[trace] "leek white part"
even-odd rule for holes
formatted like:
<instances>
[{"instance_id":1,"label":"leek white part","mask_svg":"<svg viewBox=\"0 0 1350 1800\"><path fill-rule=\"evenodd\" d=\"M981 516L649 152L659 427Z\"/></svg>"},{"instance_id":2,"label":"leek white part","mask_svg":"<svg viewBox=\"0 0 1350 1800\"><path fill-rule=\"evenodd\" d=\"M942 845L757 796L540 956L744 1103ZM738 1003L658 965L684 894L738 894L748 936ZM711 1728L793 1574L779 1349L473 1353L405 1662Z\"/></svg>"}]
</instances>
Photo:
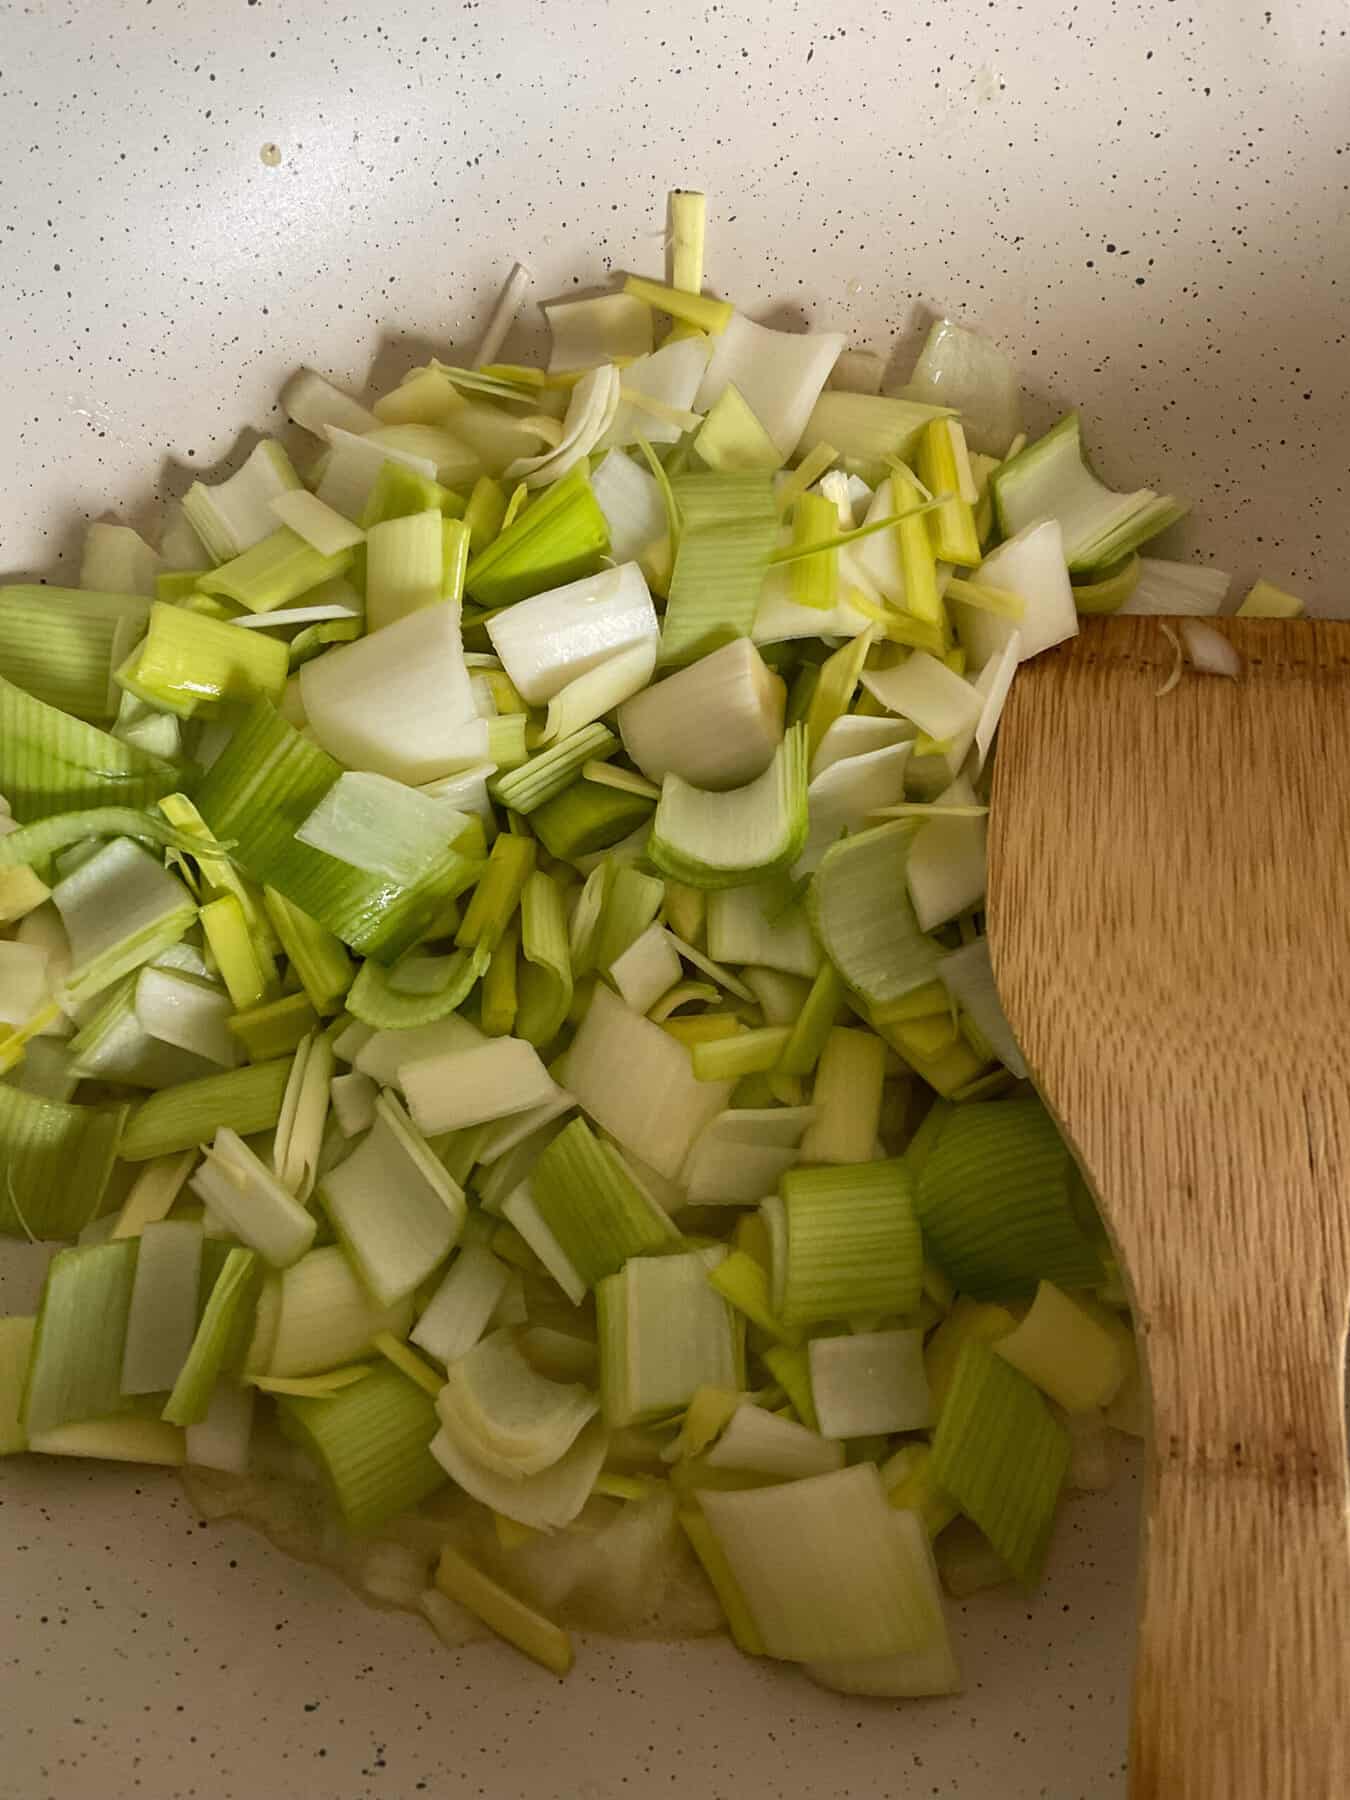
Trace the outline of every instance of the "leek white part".
<instances>
[{"instance_id":1,"label":"leek white part","mask_svg":"<svg viewBox=\"0 0 1350 1800\"><path fill-rule=\"evenodd\" d=\"M831 610L822 610L798 603L792 599L791 580L792 564L770 565L762 587L751 634L755 644L768 644L810 638L854 638L874 622L842 597ZM785 530L780 536L780 548L789 547L792 533Z\"/></svg>"},{"instance_id":2,"label":"leek white part","mask_svg":"<svg viewBox=\"0 0 1350 1800\"><path fill-rule=\"evenodd\" d=\"M537 1373L523 1355L513 1332L496 1330L451 1364L436 1404L444 1428L465 1452L496 1474L525 1479L554 1465L563 1457L598 1410L598 1399L581 1384L553 1382Z\"/></svg>"},{"instance_id":3,"label":"leek white part","mask_svg":"<svg viewBox=\"0 0 1350 1800\"><path fill-rule=\"evenodd\" d=\"M229 622L238 629L267 630L340 620L361 623L363 608L362 598L344 576L335 576L309 591L304 604L263 613L247 613Z\"/></svg>"},{"instance_id":4,"label":"leek white part","mask_svg":"<svg viewBox=\"0 0 1350 1800\"><path fill-rule=\"evenodd\" d=\"M186 1460L191 1466L208 1468L244 1476L249 1471L252 1428L256 1391L251 1385L242 1385L225 1375L216 1384L204 1419L187 1427L185 1432Z\"/></svg>"},{"instance_id":5,"label":"leek white part","mask_svg":"<svg viewBox=\"0 0 1350 1800\"><path fill-rule=\"evenodd\" d=\"M859 757L903 743L912 744L916 731L908 722L892 718L846 714L831 723L822 737L811 764L810 775L813 783L830 768L850 758Z\"/></svg>"},{"instance_id":6,"label":"leek white part","mask_svg":"<svg viewBox=\"0 0 1350 1800\"><path fill-rule=\"evenodd\" d=\"M22 1027L50 1001L50 959L46 949L33 944L0 940L0 1024Z\"/></svg>"},{"instance_id":7,"label":"leek white part","mask_svg":"<svg viewBox=\"0 0 1350 1800\"><path fill-rule=\"evenodd\" d=\"M650 546L658 542L666 535L667 523L664 501L654 477L623 451L611 450L602 459L591 476L592 494L607 522L611 555L618 564L636 560Z\"/></svg>"},{"instance_id":8,"label":"leek white part","mask_svg":"<svg viewBox=\"0 0 1350 1800\"><path fill-rule=\"evenodd\" d=\"M658 640L659 628L647 583L637 563L629 562L518 602L493 615L487 622L487 633L514 686L530 705L546 703L571 682L612 658L619 651Z\"/></svg>"},{"instance_id":9,"label":"leek white part","mask_svg":"<svg viewBox=\"0 0 1350 1800\"><path fill-rule=\"evenodd\" d=\"M449 804L378 773L350 772L342 774L295 831L296 839L343 862L403 886L414 886L469 822Z\"/></svg>"},{"instance_id":10,"label":"leek white part","mask_svg":"<svg viewBox=\"0 0 1350 1800\"><path fill-rule=\"evenodd\" d=\"M388 1332L399 1338L406 1336L412 1320L412 1305L406 1300L391 1308L379 1308L358 1278L345 1252L334 1245L309 1252L283 1272L280 1283L280 1307L265 1369L278 1378L300 1377L340 1366L367 1353L377 1335Z\"/></svg>"},{"instance_id":11,"label":"leek white part","mask_svg":"<svg viewBox=\"0 0 1350 1800\"><path fill-rule=\"evenodd\" d=\"M422 1312L408 1340L446 1366L468 1352L479 1340L504 1293L510 1272L507 1266L481 1244L466 1243L456 1256L443 1280Z\"/></svg>"},{"instance_id":12,"label":"leek white part","mask_svg":"<svg viewBox=\"0 0 1350 1800\"><path fill-rule=\"evenodd\" d=\"M981 1037L1001 1062L1019 1079L1026 1079L1029 1072L1002 1007L995 983L987 938L982 936L947 955L939 965L938 974L952 998L969 1017Z\"/></svg>"},{"instance_id":13,"label":"leek white part","mask_svg":"<svg viewBox=\"0 0 1350 1800\"><path fill-rule=\"evenodd\" d=\"M641 438L650 443L676 443L684 430L679 423L641 405L643 398L673 416L692 410L710 355L709 340L701 336L676 340L626 366L622 373L622 388L631 398L620 397L618 408L596 447L605 450L636 444Z\"/></svg>"},{"instance_id":14,"label":"leek white part","mask_svg":"<svg viewBox=\"0 0 1350 1800\"><path fill-rule=\"evenodd\" d=\"M326 1211L365 1284L380 1305L390 1307L408 1295L443 1262L463 1231L467 1210L463 1193L442 1167L390 1093L377 1099L375 1124L350 1155L321 1179L319 1191Z\"/></svg>"},{"instance_id":15,"label":"leek white part","mask_svg":"<svg viewBox=\"0 0 1350 1800\"><path fill-rule=\"evenodd\" d=\"M137 1022L148 1035L226 1068L235 1068L243 1058L239 1040L227 1026L236 1009L228 994L219 988L173 970L147 966L142 968L137 978L134 1003Z\"/></svg>"},{"instance_id":16,"label":"leek white part","mask_svg":"<svg viewBox=\"0 0 1350 1800\"><path fill-rule=\"evenodd\" d=\"M962 641L969 647L974 662L981 668L1008 640L1015 629L1021 632L1020 660L1026 660L1078 633L1078 618L1064 555L1061 526L1051 518L1030 525L990 553L978 570L979 585L1017 594L1025 604L1021 619L1014 622L986 612L977 621L969 616L977 610L960 601L954 608Z\"/></svg>"},{"instance_id":17,"label":"leek white part","mask_svg":"<svg viewBox=\"0 0 1350 1800\"><path fill-rule=\"evenodd\" d=\"M628 700L619 711L619 728L627 753L649 779L658 783L670 772L697 788L713 790L736 789L755 779L767 769L783 736L785 693L782 681L769 669L751 641L737 638Z\"/></svg>"},{"instance_id":18,"label":"leek white part","mask_svg":"<svg viewBox=\"0 0 1350 1800\"><path fill-rule=\"evenodd\" d=\"M280 397L283 410L293 423L317 437L323 437L329 425L350 433L363 434L376 428L380 422L373 413L347 393L311 369L302 367L284 385Z\"/></svg>"},{"instance_id":19,"label":"leek white part","mask_svg":"<svg viewBox=\"0 0 1350 1800\"><path fill-rule=\"evenodd\" d=\"M1240 676L1242 668L1241 659L1229 640L1212 627L1192 620L1184 620L1179 628L1189 661L1200 672L1236 679Z\"/></svg>"},{"instance_id":20,"label":"leek white part","mask_svg":"<svg viewBox=\"0 0 1350 1800\"><path fill-rule=\"evenodd\" d=\"M351 1059L355 1068L381 1086L402 1087L402 1069L406 1063L473 1047L486 1041L483 1033L469 1021L457 1015L452 1015L431 1025L378 1031L368 1035L354 1050Z\"/></svg>"},{"instance_id":21,"label":"leek white part","mask_svg":"<svg viewBox=\"0 0 1350 1800\"><path fill-rule=\"evenodd\" d=\"M437 779L458 767L457 733L475 717L468 672L464 662L459 606L449 602L422 610L353 643L335 648L305 664L300 671L301 692L310 730L321 746L348 768L367 770L417 786Z\"/></svg>"},{"instance_id":22,"label":"leek white part","mask_svg":"<svg viewBox=\"0 0 1350 1800\"><path fill-rule=\"evenodd\" d=\"M531 1044L510 1036L492 1039L475 1047L402 1062L398 1075L415 1123L430 1136L518 1113L553 1100L559 1090Z\"/></svg>"},{"instance_id":23,"label":"leek white part","mask_svg":"<svg viewBox=\"0 0 1350 1800\"><path fill-rule=\"evenodd\" d=\"M94 522L86 528L78 585L83 589L114 594L138 594L154 600L157 594L156 577L164 566L162 559L132 528L105 522Z\"/></svg>"},{"instance_id":24,"label":"leek white part","mask_svg":"<svg viewBox=\"0 0 1350 1800\"><path fill-rule=\"evenodd\" d=\"M51 900L60 913L70 944L72 961L66 989L72 1001L87 999L181 938L194 920L196 909L188 890L142 847L127 838L114 838L53 888Z\"/></svg>"},{"instance_id":25,"label":"leek white part","mask_svg":"<svg viewBox=\"0 0 1350 1800\"><path fill-rule=\"evenodd\" d=\"M863 1463L831 1473L750 1491L701 1491L699 1501L757 1628L768 1656L806 1662L888 1657L926 1647L939 1637L944 1627L928 1547L896 1521L902 1517L890 1507L874 1464Z\"/></svg>"},{"instance_id":26,"label":"leek white part","mask_svg":"<svg viewBox=\"0 0 1350 1800\"><path fill-rule=\"evenodd\" d=\"M876 395L880 393L885 369L885 359L877 353L868 349L848 347L841 352L828 378L827 385L831 390Z\"/></svg>"},{"instance_id":27,"label":"leek white part","mask_svg":"<svg viewBox=\"0 0 1350 1800\"><path fill-rule=\"evenodd\" d=\"M374 1120L376 1099L379 1091L376 1082L356 1070L332 1079L330 1094L333 1113L344 1136L349 1138L369 1128Z\"/></svg>"},{"instance_id":28,"label":"leek white part","mask_svg":"<svg viewBox=\"0 0 1350 1800\"><path fill-rule=\"evenodd\" d=\"M960 414L970 448L997 458L1005 457L1014 438L1022 431L1020 386L1013 365L1005 353L989 339L950 320L940 318L932 326L905 390L906 397L933 405L951 407Z\"/></svg>"},{"instance_id":29,"label":"leek white part","mask_svg":"<svg viewBox=\"0 0 1350 1800\"><path fill-rule=\"evenodd\" d=\"M812 1339L809 1348L812 1395L821 1432L826 1437L845 1439L927 1429L933 1423L933 1409L923 1354L923 1331L915 1329L870 1332Z\"/></svg>"},{"instance_id":30,"label":"leek white part","mask_svg":"<svg viewBox=\"0 0 1350 1800\"><path fill-rule=\"evenodd\" d=\"M730 1110L714 1119L693 1146L682 1177L691 1204L750 1205L777 1190L781 1176L801 1159L800 1141L815 1116L814 1107Z\"/></svg>"},{"instance_id":31,"label":"leek white part","mask_svg":"<svg viewBox=\"0 0 1350 1800\"><path fill-rule=\"evenodd\" d=\"M562 1088L557 1088L550 1099L536 1106L503 1118L493 1124L479 1151L478 1163L489 1166L498 1161L523 1141L575 1107L577 1103L574 1096Z\"/></svg>"},{"instance_id":32,"label":"leek white part","mask_svg":"<svg viewBox=\"0 0 1350 1800\"><path fill-rule=\"evenodd\" d=\"M474 368L481 368L495 362L515 324L521 308L534 280L533 271L526 265L518 262L513 265L481 336L473 361Z\"/></svg>"},{"instance_id":33,"label":"leek white part","mask_svg":"<svg viewBox=\"0 0 1350 1800\"><path fill-rule=\"evenodd\" d=\"M355 523L359 523L381 469L387 461L395 462L432 481L437 480L438 464L434 459L388 445L331 424L323 429L331 448L316 492L319 500Z\"/></svg>"},{"instance_id":34,"label":"leek white part","mask_svg":"<svg viewBox=\"0 0 1350 1800\"><path fill-rule=\"evenodd\" d=\"M737 965L754 964L810 979L820 968L822 957L805 912L799 904L784 905L781 885L773 881L714 891L708 895L706 939L710 953L719 960Z\"/></svg>"},{"instance_id":35,"label":"leek white part","mask_svg":"<svg viewBox=\"0 0 1350 1800\"><path fill-rule=\"evenodd\" d=\"M424 785L421 790L435 798L446 801L458 811L481 818L489 843L496 834L496 818L486 783L496 771L497 764L486 756L454 772ZM490 742L489 734L484 732L484 742Z\"/></svg>"},{"instance_id":36,"label":"leek white part","mask_svg":"<svg viewBox=\"0 0 1350 1800\"><path fill-rule=\"evenodd\" d=\"M953 740L965 733L973 733L982 709L980 698L972 685L925 651L914 651L905 662L894 668L862 672L862 683L881 704L915 724L923 732L936 740Z\"/></svg>"},{"instance_id":37,"label":"leek white part","mask_svg":"<svg viewBox=\"0 0 1350 1800\"><path fill-rule=\"evenodd\" d=\"M845 1694L889 1698L916 1698L952 1694L961 1691L961 1677L948 1632L932 1545L920 1514L909 1510L894 1510L893 1531L900 1540L916 1585L928 1597L933 1635L919 1648L882 1658L840 1659L807 1663L805 1673L823 1687Z\"/></svg>"},{"instance_id":38,"label":"leek white part","mask_svg":"<svg viewBox=\"0 0 1350 1800\"><path fill-rule=\"evenodd\" d=\"M626 1003L633 1011L644 1014L682 977L682 966L678 952L668 932L659 923L653 923L611 964L609 972L611 980Z\"/></svg>"},{"instance_id":39,"label":"leek white part","mask_svg":"<svg viewBox=\"0 0 1350 1800\"><path fill-rule=\"evenodd\" d=\"M505 471L507 481L523 481L531 488L543 486L558 480L595 449L617 413L620 402L620 379L618 370L607 363L582 376L573 389L565 418L561 442L541 456L517 458Z\"/></svg>"},{"instance_id":40,"label":"leek white part","mask_svg":"<svg viewBox=\"0 0 1350 1800\"><path fill-rule=\"evenodd\" d=\"M198 1291L203 1243L201 1227L184 1221L149 1222L140 1234L121 1368L121 1392L128 1396L172 1390L190 1350L197 1330Z\"/></svg>"},{"instance_id":41,"label":"leek white part","mask_svg":"<svg viewBox=\"0 0 1350 1800\"><path fill-rule=\"evenodd\" d=\"M587 1297L587 1282L558 1240L558 1234L544 1216L528 1181L523 1181L502 1200L502 1218L517 1230L574 1307L581 1307Z\"/></svg>"},{"instance_id":42,"label":"leek white part","mask_svg":"<svg viewBox=\"0 0 1350 1800\"><path fill-rule=\"evenodd\" d=\"M588 369L602 363L648 355L652 352L652 310L641 301L622 292L574 301L546 304L542 307L552 335L548 366L549 374Z\"/></svg>"},{"instance_id":43,"label":"leek white part","mask_svg":"<svg viewBox=\"0 0 1350 1800\"><path fill-rule=\"evenodd\" d=\"M738 1330L731 1307L707 1280L710 1270L726 1257L723 1247L706 1251L631 1257L619 1271L597 1284L602 1397L605 1420L615 1428L665 1417L686 1408L701 1385L734 1390L740 1385Z\"/></svg>"},{"instance_id":44,"label":"leek white part","mask_svg":"<svg viewBox=\"0 0 1350 1800\"><path fill-rule=\"evenodd\" d=\"M832 1441L798 1423L782 1419L749 1402L740 1403L717 1441L702 1457L709 1468L746 1470L757 1474L776 1475L789 1480L830 1473L843 1467L845 1454L843 1443Z\"/></svg>"},{"instance_id":45,"label":"leek white part","mask_svg":"<svg viewBox=\"0 0 1350 1800\"><path fill-rule=\"evenodd\" d=\"M1232 581L1231 574L1208 566L1140 557L1138 583L1119 611L1124 614L1213 616L1221 611Z\"/></svg>"},{"instance_id":46,"label":"leek white part","mask_svg":"<svg viewBox=\"0 0 1350 1800\"><path fill-rule=\"evenodd\" d=\"M361 528L305 490L293 489L276 496L271 500L271 509L277 521L288 526L322 555L330 556L364 541L365 534Z\"/></svg>"},{"instance_id":47,"label":"leek white part","mask_svg":"<svg viewBox=\"0 0 1350 1800\"><path fill-rule=\"evenodd\" d=\"M298 1260L311 1247L318 1223L277 1180L236 1132L222 1125L189 1185L240 1242L257 1251L272 1267L285 1268Z\"/></svg>"},{"instance_id":48,"label":"leek white part","mask_svg":"<svg viewBox=\"0 0 1350 1800\"><path fill-rule=\"evenodd\" d=\"M735 385L785 460L793 454L836 359L845 346L846 338L838 333L784 333L756 324L735 313L722 333L712 339L712 353L693 405L705 413L731 383Z\"/></svg>"},{"instance_id":49,"label":"leek white part","mask_svg":"<svg viewBox=\"0 0 1350 1800\"><path fill-rule=\"evenodd\" d=\"M983 898L986 880L987 820L982 816L939 816L921 825L910 846L906 871L909 894L921 930L927 932L977 905ZM964 776L939 797L937 805L974 806L977 798Z\"/></svg>"},{"instance_id":50,"label":"leek white part","mask_svg":"<svg viewBox=\"0 0 1350 1800\"><path fill-rule=\"evenodd\" d=\"M987 661L976 679L975 686L982 699L982 706L974 737L976 775L983 771L1022 653L1022 640L1020 630L1015 630L1002 649Z\"/></svg>"},{"instance_id":51,"label":"leek white part","mask_svg":"<svg viewBox=\"0 0 1350 1800\"><path fill-rule=\"evenodd\" d=\"M744 968L745 982L758 1002L767 1026L790 1025L795 1023L809 995L810 984L806 979L761 966Z\"/></svg>"},{"instance_id":52,"label":"leek white part","mask_svg":"<svg viewBox=\"0 0 1350 1800\"><path fill-rule=\"evenodd\" d=\"M671 940L682 959L707 976L720 987L742 999L752 1002L755 997L753 991L721 964L675 934L670 932ZM722 890L723 894L738 893L744 890Z\"/></svg>"},{"instance_id":53,"label":"leek white part","mask_svg":"<svg viewBox=\"0 0 1350 1800\"><path fill-rule=\"evenodd\" d=\"M903 801L906 769L912 745L904 742L833 763L824 773L815 777L808 786L809 828L805 845L791 871L795 880L813 872L832 843L842 836L856 832L880 809Z\"/></svg>"},{"instance_id":54,"label":"leek white part","mask_svg":"<svg viewBox=\"0 0 1350 1800\"><path fill-rule=\"evenodd\" d=\"M459 1487L493 1511L542 1531L559 1530L576 1518L590 1496L608 1450L608 1432L598 1419L588 1424L565 1455L548 1469L529 1477L502 1476L467 1453L449 1431L443 1428L431 1442L431 1453Z\"/></svg>"},{"instance_id":55,"label":"leek white part","mask_svg":"<svg viewBox=\"0 0 1350 1800\"><path fill-rule=\"evenodd\" d=\"M633 1152L669 1180L676 1180L697 1135L728 1103L732 1082L700 1082L695 1078L688 1049L660 1027L637 1014L603 984L596 987L591 1004L567 1054L564 1080L584 1111L625 1149Z\"/></svg>"},{"instance_id":56,"label":"leek white part","mask_svg":"<svg viewBox=\"0 0 1350 1800\"><path fill-rule=\"evenodd\" d=\"M282 445L265 438L255 447L239 470L226 480L211 487L196 480L181 501L184 515L212 558L219 563L231 560L272 534L278 525L270 504L279 494L301 489L301 483Z\"/></svg>"},{"instance_id":57,"label":"leek white part","mask_svg":"<svg viewBox=\"0 0 1350 1800\"><path fill-rule=\"evenodd\" d=\"M539 743L548 744L567 737L628 701L646 687L655 667L658 638L654 635L618 651L601 664L572 680L549 701L548 714Z\"/></svg>"}]
</instances>

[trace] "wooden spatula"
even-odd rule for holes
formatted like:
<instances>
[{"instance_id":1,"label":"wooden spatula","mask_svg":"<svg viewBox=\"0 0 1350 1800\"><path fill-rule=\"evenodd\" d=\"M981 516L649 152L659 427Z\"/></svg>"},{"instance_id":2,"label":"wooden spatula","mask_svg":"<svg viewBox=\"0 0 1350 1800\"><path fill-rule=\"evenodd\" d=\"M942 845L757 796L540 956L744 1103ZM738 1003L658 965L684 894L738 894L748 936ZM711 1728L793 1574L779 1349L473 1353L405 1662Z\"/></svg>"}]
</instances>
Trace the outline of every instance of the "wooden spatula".
<instances>
[{"instance_id":1,"label":"wooden spatula","mask_svg":"<svg viewBox=\"0 0 1350 1800\"><path fill-rule=\"evenodd\" d=\"M1020 670L1001 724L991 815L988 920L994 966L1008 1015L1037 1084L1093 1183L1129 1282L1152 1390L1153 1423L1131 1755L1134 1800L1346 1800L1350 1795L1350 1550L1343 1375L1350 1288L1350 623L1216 620L1246 663L1240 682L1188 673L1172 694L1155 698L1175 655L1157 619L1129 617L1087 622L1079 638Z\"/></svg>"}]
</instances>

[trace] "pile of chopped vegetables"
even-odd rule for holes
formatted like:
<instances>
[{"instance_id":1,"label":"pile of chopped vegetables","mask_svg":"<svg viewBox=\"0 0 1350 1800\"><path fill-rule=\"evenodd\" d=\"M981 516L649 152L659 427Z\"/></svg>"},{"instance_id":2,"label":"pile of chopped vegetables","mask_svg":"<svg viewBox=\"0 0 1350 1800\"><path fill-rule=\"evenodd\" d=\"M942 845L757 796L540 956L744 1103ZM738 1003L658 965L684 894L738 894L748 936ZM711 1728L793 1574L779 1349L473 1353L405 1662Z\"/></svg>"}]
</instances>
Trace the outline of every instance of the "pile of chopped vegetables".
<instances>
[{"instance_id":1,"label":"pile of chopped vegetables","mask_svg":"<svg viewBox=\"0 0 1350 1800\"><path fill-rule=\"evenodd\" d=\"M674 1635L716 1630L848 1693L913 1696L958 1688L942 1595L1039 1575L1063 1492L1106 1482L1111 1429L1140 1430L1139 1368L1121 1285L1076 1167L1033 1091L998 1001L982 926L990 751L1017 664L1075 633L1080 612L1217 612L1230 578L1138 552L1185 508L1149 490L1113 493L1089 471L1075 414L1027 444L1014 373L998 348L950 321L935 325L904 389L881 392L882 360L830 333L779 333L703 292L704 196L672 195L671 277L550 306L547 368L496 361L530 282L517 269L471 367L431 361L369 407L306 370L283 393L302 453L265 438L232 476L171 506L157 550L121 525L90 526L78 585L0 590L0 1232L56 1241L36 1317L0 1318L0 1450L183 1466L204 1510L245 1516L457 1642L486 1626L561 1674L573 1659L567 1626ZM1243 610L1287 614L1299 603L1260 583ZM1232 672L1199 634L1187 643L1197 668Z\"/></svg>"}]
</instances>

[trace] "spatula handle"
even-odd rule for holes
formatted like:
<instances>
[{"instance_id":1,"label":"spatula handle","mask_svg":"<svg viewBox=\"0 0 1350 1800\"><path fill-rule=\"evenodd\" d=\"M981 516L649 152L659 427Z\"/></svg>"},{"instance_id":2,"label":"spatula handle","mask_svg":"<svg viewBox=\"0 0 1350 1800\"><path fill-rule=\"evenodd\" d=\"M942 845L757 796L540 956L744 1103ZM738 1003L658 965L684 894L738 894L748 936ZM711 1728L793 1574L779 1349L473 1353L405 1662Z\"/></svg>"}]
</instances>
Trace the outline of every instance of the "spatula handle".
<instances>
[{"instance_id":1,"label":"spatula handle","mask_svg":"<svg viewBox=\"0 0 1350 1800\"><path fill-rule=\"evenodd\" d=\"M1151 1302L1147 1357L1154 1402L1155 1440L1146 1522L1145 1583L1136 1674L1131 1764L1133 1800L1345 1800L1350 1794L1350 1537L1347 1532L1346 1442L1339 1377L1344 1355L1344 1301L1316 1279L1296 1292L1266 1265L1264 1280L1225 1289L1223 1306L1187 1277Z\"/></svg>"}]
</instances>

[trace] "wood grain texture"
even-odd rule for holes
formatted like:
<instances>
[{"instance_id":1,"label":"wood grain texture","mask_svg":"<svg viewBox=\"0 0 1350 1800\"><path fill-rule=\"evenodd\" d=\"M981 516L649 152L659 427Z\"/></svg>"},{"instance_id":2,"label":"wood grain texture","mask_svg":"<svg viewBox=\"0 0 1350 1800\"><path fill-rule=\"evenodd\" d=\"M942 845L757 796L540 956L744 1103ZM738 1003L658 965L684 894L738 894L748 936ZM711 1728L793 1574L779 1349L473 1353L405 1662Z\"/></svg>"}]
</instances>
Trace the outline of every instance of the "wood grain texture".
<instances>
[{"instance_id":1,"label":"wood grain texture","mask_svg":"<svg viewBox=\"0 0 1350 1800\"><path fill-rule=\"evenodd\" d=\"M1350 1548L1343 1380L1350 1260L1350 623L1216 620L1246 660L1241 682L1188 674L1170 696L1154 697L1175 656L1156 619L1090 620L1077 640L1020 671L1001 725L990 825L989 934L1004 1005L1036 1079L1092 1180L1131 1286L1152 1393L1154 1422L1131 1761L1134 1800L1344 1800L1350 1793Z\"/></svg>"}]
</instances>

